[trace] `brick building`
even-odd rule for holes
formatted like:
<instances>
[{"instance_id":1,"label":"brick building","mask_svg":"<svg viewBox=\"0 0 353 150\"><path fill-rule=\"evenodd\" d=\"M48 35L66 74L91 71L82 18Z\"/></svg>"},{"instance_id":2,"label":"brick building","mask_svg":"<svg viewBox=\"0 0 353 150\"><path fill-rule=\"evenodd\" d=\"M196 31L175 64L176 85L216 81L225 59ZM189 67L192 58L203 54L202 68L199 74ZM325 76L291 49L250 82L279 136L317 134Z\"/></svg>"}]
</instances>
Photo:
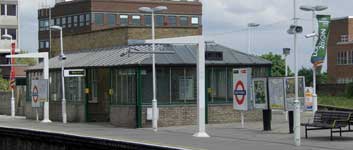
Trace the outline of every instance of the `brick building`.
<instances>
[{"instance_id":1,"label":"brick building","mask_svg":"<svg viewBox=\"0 0 353 150\"><path fill-rule=\"evenodd\" d=\"M52 51L51 56L55 56L59 49L59 33L52 31L52 40L50 43L49 33L49 24L61 26L64 32L64 50L78 50L82 49L108 47L128 44L129 40L142 40L151 38L151 14L139 12L137 8L144 7L168 6L168 10L155 14L156 28L156 38L161 38L185 36L198 35L202 34L202 26L201 22L202 12L202 4L197 0L180 1L156 0L75 0L66 2L58 2L51 10L51 21L49 21L49 9L41 9L38 11L39 27L39 52L48 52L52 42Z\"/></svg>"},{"instance_id":2,"label":"brick building","mask_svg":"<svg viewBox=\"0 0 353 150\"><path fill-rule=\"evenodd\" d=\"M328 50L327 48L328 54L328 73L329 83L334 83L343 84L353 82L353 16L348 16L348 17L332 19L330 27L330 34L328 42Z\"/></svg>"}]
</instances>

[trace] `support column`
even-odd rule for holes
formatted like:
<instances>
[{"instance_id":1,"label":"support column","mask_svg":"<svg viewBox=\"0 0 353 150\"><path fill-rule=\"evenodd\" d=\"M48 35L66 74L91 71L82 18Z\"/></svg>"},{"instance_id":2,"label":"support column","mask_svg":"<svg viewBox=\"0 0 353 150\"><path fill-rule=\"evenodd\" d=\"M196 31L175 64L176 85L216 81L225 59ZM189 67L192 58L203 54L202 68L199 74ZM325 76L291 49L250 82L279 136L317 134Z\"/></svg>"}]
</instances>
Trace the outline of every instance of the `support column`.
<instances>
[{"instance_id":1,"label":"support column","mask_svg":"<svg viewBox=\"0 0 353 150\"><path fill-rule=\"evenodd\" d=\"M142 85L141 70L141 66L138 66L136 71L137 81L137 91L136 108L136 128L142 128Z\"/></svg>"}]
</instances>

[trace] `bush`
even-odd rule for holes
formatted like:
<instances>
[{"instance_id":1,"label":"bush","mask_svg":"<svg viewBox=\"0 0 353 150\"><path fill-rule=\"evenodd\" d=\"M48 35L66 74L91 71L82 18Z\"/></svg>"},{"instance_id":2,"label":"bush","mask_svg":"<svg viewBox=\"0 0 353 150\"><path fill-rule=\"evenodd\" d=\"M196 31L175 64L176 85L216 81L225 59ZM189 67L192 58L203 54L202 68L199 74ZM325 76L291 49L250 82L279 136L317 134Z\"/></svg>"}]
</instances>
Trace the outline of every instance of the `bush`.
<instances>
[{"instance_id":1,"label":"bush","mask_svg":"<svg viewBox=\"0 0 353 150\"><path fill-rule=\"evenodd\" d=\"M351 98L353 98L353 83L349 83L346 89L346 97Z\"/></svg>"}]
</instances>

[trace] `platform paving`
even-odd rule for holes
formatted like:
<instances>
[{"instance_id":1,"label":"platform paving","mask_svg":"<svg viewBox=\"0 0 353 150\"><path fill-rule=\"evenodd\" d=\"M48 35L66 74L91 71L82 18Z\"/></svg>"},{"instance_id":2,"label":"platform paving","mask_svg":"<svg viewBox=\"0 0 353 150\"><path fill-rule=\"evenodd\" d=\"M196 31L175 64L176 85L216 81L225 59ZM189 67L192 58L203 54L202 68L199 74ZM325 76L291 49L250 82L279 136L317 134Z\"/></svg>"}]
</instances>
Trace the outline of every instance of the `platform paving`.
<instances>
[{"instance_id":1,"label":"platform paving","mask_svg":"<svg viewBox=\"0 0 353 150\"><path fill-rule=\"evenodd\" d=\"M57 122L46 124L37 122L32 120L28 120L22 117L17 117L13 119L8 116L0 116L0 126L3 127L18 128L34 130L39 130L48 132L61 133L75 135L127 141L144 143L177 147L187 149L231 150L342 150L353 149L353 133L343 133L343 137L339 137L338 134L335 134L334 141L330 141L329 136L329 130L315 131L309 132L309 139L304 139L304 132L303 127L301 136L302 138L302 145L299 147L294 146L293 138L293 134L288 134L288 124L285 120L283 114L274 111L272 123L272 131L262 131L262 122L245 122L246 128L242 129L240 127L240 123L224 124L207 125L207 131L211 137L209 138L197 138L192 136L196 130L196 126L188 126L161 128L156 132L150 129L131 129L117 128L107 123L72 123L64 124ZM311 116L311 113L302 113L302 120L304 121Z\"/></svg>"}]
</instances>

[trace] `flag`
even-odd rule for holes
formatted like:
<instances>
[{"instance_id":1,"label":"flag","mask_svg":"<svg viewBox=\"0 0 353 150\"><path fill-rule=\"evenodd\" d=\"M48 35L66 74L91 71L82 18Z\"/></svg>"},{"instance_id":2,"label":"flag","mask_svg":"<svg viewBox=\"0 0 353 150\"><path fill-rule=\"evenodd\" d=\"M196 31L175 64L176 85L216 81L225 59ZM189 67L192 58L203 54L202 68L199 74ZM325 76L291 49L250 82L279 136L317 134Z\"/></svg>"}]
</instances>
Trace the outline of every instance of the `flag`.
<instances>
[{"instance_id":1,"label":"flag","mask_svg":"<svg viewBox=\"0 0 353 150\"><path fill-rule=\"evenodd\" d=\"M330 19L331 19L330 15L317 15L318 23L318 29L319 27L318 34L318 39L316 44L315 49L311 57L311 62L314 66L315 67L321 67L324 62L326 56L327 44L329 33Z\"/></svg>"},{"instance_id":2,"label":"flag","mask_svg":"<svg viewBox=\"0 0 353 150\"><path fill-rule=\"evenodd\" d=\"M15 62L14 58L11 58L11 67L10 82L10 88L13 90L15 88L16 82L15 84L15 79L16 75L15 74L15 70L14 66ZM11 46L11 55L12 57L15 53L15 43L12 43Z\"/></svg>"}]
</instances>

